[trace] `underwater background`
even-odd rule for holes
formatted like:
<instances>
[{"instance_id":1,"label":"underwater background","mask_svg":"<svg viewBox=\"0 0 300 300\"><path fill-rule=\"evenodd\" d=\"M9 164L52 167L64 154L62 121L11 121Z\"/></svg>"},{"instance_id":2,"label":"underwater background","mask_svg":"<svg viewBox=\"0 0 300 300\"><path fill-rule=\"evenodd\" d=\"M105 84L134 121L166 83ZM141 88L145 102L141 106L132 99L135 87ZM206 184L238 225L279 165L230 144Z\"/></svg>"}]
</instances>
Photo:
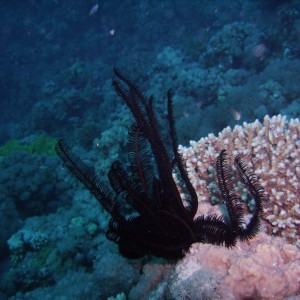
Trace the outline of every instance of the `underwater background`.
<instances>
[{"instance_id":1,"label":"underwater background","mask_svg":"<svg viewBox=\"0 0 300 300\"><path fill-rule=\"evenodd\" d=\"M218 299L209 292L182 293L188 286L189 290L197 289L191 281L183 287L174 279L175 262L169 262L153 257L130 261L119 255L116 245L104 238L109 216L84 187L71 176L57 156L54 148L58 139L64 138L88 165L94 166L98 174L106 180L107 171L114 160L126 161L127 130L134 119L112 87L113 67L117 67L140 87L146 96L154 95L155 110L162 119L166 113L166 92L171 88L174 92L174 108L179 145L188 146L190 140L198 140L212 133L216 135L226 127L264 120L265 116L283 115L288 120L300 117L300 1L250 0L246 1L178 0L161 1L115 0L86 1L78 0L18 0L1 2L0 37L0 190L0 299ZM299 297L299 280L294 279L298 284L297 293L289 291L282 295ZM298 185L293 192L300 194Z\"/></svg>"}]
</instances>

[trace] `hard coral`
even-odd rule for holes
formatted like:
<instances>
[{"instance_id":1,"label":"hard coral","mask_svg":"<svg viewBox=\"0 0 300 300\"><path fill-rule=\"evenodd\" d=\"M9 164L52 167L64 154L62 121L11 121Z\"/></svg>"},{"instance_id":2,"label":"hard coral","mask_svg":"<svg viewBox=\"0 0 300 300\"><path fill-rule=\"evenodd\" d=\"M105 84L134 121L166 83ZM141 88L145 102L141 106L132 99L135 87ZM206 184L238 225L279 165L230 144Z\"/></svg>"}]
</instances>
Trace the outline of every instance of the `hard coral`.
<instances>
[{"instance_id":1,"label":"hard coral","mask_svg":"<svg viewBox=\"0 0 300 300\"><path fill-rule=\"evenodd\" d=\"M252 50L255 45L259 44L262 36L261 32L253 25L249 23L239 22L235 22L230 24L226 25L211 38L207 46L205 55L206 61L209 65L214 65L219 64L226 69L235 68L239 69L241 65L247 68L253 67L253 62L250 61L255 61Z\"/></svg>"},{"instance_id":2,"label":"hard coral","mask_svg":"<svg viewBox=\"0 0 300 300\"><path fill-rule=\"evenodd\" d=\"M193 244L183 260L177 263L176 270L177 282L173 283L172 288L174 290L178 289L181 285L194 280L194 276L199 277L199 272L210 281L214 282L215 291L214 296L223 299L282 299L287 296L291 296L299 293L300 273L300 254L298 248L293 245L285 243L284 239L269 236L264 233L259 233L255 238L248 243L244 243L238 242L237 247L231 249L205 244ZM198 294L201 294L204 287L195 285ZM191 294L196 294L196 291L190 291Z\"/></svg>"},{"instance_id":3,"label":"hard coral","mask_svg":"<svg viewBox=\"0 0 300 300\"><path fill-rule=\"evenodd\" d=\"M299 203L300 191L299 183L300 179L300 123L299 119L292 119L289 121L283 116L279 115L271 118L267 115L262 123L256 121L250 124L244 123L243 126L236 126L232 129L226 128L216 136L212 134L205 138L201 138L198 142L192 141L190 149L180 146L180 152L183 158L190 179L196 190L199 200L203 202L216 197L211 197L215 189L215 170L212 166L220 150L226 148L230 154L230 160L233 161L233 157L239 153L250 163L259 177L259 181L264 188L268 196L268 200L264 205L264 212L262 218L267 222L268 233L285 237L291 242L295 242L300 246L300 207Z\"/></svg>"}]
</instances>

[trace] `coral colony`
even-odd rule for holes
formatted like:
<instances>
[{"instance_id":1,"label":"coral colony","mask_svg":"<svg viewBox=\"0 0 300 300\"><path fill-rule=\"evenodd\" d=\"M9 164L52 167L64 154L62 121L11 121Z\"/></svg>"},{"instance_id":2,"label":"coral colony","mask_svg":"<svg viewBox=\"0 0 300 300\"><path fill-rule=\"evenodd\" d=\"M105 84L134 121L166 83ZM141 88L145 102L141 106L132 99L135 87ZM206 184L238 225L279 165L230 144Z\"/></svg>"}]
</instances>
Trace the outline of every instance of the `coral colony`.
<instances>
[{"instance_id":1,"label":"coral colony","mask_svg":"<svg viewBox=\"0 0 300 300\"><path fill-rule=\"evenodd\" d=\"M219 151L225 147L228 151L230 161L233 161L234 157L238 153L244 157L246 161L249 161L255 170L255 174L260 177L259 182L264 188L269 200L265 202L262 217L266 221L265 224L269 234L279 235L300 246L300 206L299 202L300 154L299 139L300 141L300 124L299 119L292 119L288 121L284 116L279 115L273 117L265 116L263 123L256 121L251 124L244 123L243 126L236 125L233 129L226 128L216 136L212 134L205 138L200 139L197 143L194 141L190 142L190 147L178 147L181 154L190 179L197 192L198 198L200 203L208 203L210 193L214 194L213 177L210 176L214 171L212 163L216 158ZM206 174L200 170L211 170Z\"/></svg>"}]
</instances>

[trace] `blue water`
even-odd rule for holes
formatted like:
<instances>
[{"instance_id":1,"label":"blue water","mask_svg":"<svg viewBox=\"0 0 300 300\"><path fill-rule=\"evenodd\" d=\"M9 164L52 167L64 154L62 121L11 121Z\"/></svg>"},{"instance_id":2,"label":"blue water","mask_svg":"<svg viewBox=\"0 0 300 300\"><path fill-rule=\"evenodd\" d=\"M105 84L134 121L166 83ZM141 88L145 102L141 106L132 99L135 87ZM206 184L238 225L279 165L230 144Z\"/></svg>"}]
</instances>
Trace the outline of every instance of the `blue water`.
<instances>
[{"instance_id":1,"label":"blue water","mask_svg":"<svg viewBox=\"0 0 300 300\"><path fill-rule=\"evenodd\" d=\"M112 88L113 67L116 66L148 95L154 94L156 111L162 120L166 112L166 92L171 88L174 92L174 108L179 143L185 145L191 140L198 140L210 133L217 133L227 126L232 126L279 114L295 119L300 113L300 1L250 0L246 1L176 0L169 1L105 0L100 1L27 0L23 1L2 1L0 25L0 189L0 273L0 299L102 299L122 293L127 296L138 281L142 266L154 258L149 258L133 263L120 256L114 244L107 241L104 236L109 218L93 198L62 166L54 151L56 139L64 138L88 164L95 166L103 179L112 161L117 158L126 159L127 130L133 120L130 113Z\"/></svg>"}]
</instances>

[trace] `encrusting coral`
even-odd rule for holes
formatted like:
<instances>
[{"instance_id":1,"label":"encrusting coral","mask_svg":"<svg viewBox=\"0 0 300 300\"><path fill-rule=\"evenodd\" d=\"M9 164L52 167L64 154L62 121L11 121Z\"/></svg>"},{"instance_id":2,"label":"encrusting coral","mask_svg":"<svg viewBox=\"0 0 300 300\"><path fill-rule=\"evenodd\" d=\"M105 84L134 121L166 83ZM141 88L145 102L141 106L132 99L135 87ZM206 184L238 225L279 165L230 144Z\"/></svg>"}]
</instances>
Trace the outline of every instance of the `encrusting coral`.
<instances>
[{"instance_id":1,"label":"encrusting coral","mask_svg":"<svg viewBox=\"0 0 300 300\"><path fill-rule=\"evenodd\" d=\"M187 299L196 299L194 295L203 295L203 299L279 299L294 295L299 291L300 275L300 253L297 247L286 243L284 239L270 236L260 231L256 237L247 243L242 243L238 241L237 246L232 249L206 244L194 243L186 254L185 258L177 263L175 270L175 275L172 283L168 290L173 299L182 299L178 294L185 290L187 286L193 286L193 288L186 291ZM199 278L206 281L204 285L193 285L192 282L199 281Z\"/></svg>"},{"instance_id":2,"label":"encrusting coral","mask_svg":"<svg viewBox=\"0 0 300 300\"><path fill-rule=\"evenodd\" d=\"M273 117L265 116L263 123L256 121L253 123L244 123L243 126L236 126L232 129L228 127L226 128L216 136L211 134L197 142L193 141L190 142L191 147L188 148L180 146L179 151L182 155L184 163L191 181L196 190L199 201L199 209L203 209L204 204L210 199L217 199L215 184L215 170L213 166L219 151L225 148L229 154L229 161L233 162L233 158L239 153L255 170L255 174L259 177L259 182L264 188L267 194L268 200L264 205L264 211L262 217L266 222L268 233L285 237L291 242L300 245L300 205L299 201L300 193L300 123L299 119L292 119L288 121L284 116L279 115Z\"/></svg>"}]
</instances>

